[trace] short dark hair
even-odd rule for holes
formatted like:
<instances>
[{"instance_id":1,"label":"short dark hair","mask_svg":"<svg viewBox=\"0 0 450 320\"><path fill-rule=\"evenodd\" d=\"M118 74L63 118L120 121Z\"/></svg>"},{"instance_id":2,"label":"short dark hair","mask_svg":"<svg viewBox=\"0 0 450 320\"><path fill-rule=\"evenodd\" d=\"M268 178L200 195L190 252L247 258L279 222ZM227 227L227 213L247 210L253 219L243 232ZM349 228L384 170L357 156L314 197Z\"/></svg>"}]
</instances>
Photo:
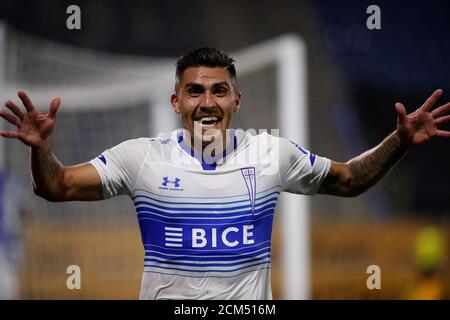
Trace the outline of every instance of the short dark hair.
<instances>
[{"instance_id":1,"label":"short dark hair","mask_svg":"<svg viewBox=\"0 0 450 320\"><path fill-rule=\"evenodd\" d=\"M207 67L222 67L229 71L230 77L233 82L236 82L236 70L234 64L235 60L223 51L213 47L199 47L197 48L189 49L182 54L178 60L176 64L176 80L177 86L182 77L185 70L191 67L198 67L202 66Z\"/></svg>"}]
</instances>

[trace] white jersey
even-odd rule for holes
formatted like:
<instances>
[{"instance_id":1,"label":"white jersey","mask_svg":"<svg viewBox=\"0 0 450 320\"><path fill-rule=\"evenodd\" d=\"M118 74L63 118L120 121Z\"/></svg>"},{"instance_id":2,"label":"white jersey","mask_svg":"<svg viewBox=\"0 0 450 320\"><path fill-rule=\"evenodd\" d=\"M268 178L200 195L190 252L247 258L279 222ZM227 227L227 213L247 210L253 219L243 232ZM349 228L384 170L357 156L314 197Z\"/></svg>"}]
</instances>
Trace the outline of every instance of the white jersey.
<instances>
[{"instance_id":1,"label":"white jersey","mask_svg":"<svg viewBox=\"0 0 450 320\"><path fill-rule=\"evenodd\" d=\"M129 195L134 202L145 253L140 299L272 299L270 280L272 223L278 198L281 191L310 195L316 193L330 168L330 160L313 154L289 140L264 133L255 135L239 130L231 130L232 141L221 156L206 162L184 143L182 131L178 130L152 138L143 138L126 141L106 151L91 161L101 177L104 197L108 198L118 195Z\"/></svg>"}]
</instances>

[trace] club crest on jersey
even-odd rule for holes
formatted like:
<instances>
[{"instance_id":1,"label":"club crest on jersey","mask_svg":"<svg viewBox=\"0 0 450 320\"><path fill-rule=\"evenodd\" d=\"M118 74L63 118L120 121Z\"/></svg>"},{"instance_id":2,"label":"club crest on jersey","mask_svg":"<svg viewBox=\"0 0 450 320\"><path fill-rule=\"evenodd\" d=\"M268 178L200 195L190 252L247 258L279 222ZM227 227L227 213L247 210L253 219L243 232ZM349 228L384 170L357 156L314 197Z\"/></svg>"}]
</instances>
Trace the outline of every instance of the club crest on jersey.
<instances>
[{"instance_id":1,"label":"club crest on jersey","mask_svg":"<svg viewBox=\"0 0 450 320\"><path fill-rule=\"evenodd\" d=\"M166 176L162 178L161 188L160 186L159 189L166 190L172 190L181 191L184 190L180 188L181 186L181 179L177 177L176 176L173 180L171 179L167 176Z\"/></svg>"},{"instance_id":2,"label":"club crest on jersey","mask_svg":"<svg viewBox=\"0 0 450 320\"><path fill-rule=\"evenodd\" d=\"M254 212L255 207L256 191L256 182L255 167L249 167L245 168L242 168L241 171L247 188L251 205L252 211L253 214Z\"/></svg>"}]
</instances>

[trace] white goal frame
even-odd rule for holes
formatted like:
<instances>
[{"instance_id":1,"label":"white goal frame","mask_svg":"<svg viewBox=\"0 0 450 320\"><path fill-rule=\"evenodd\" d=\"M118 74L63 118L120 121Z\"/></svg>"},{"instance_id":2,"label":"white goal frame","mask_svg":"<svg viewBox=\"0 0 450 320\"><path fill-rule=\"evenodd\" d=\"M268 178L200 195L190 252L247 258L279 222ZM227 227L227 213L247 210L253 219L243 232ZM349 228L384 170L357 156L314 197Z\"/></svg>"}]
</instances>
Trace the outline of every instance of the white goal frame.
<instances>
[{"instance_id":1,"label":"white goal frame","mask_svg":"<svg viewBox=\"0 0 450 320\"><path fill-rule=\"evenodd\" d=\"M0 19L0 97L2 105L5 101L5 94L6 90L5 85L5 72L6 62L5 51L6 31L6 27L4 23ZM4 144L5 146L4 138L0 138L0 175L5 168L5 149ZM4 121L0 119L0 130L4 129Z\"/></svg>"},{"instance_id":2,"label":"white goal frame","mask_svg":"<svg viewBox=\"0 0 450 320\"><path fill-rule=\"evenodd\" d=\"M278 114L280 135L296 141L301 145L309 148L309 136L307 94L307 56L306 45L298 35L286 35L245 49L235 55L237 62L237 69L241 74L248 70L260 68L273 64L277 65L276 78L278 98ZM310 244L310 200L304 196L282 193L280 198L279 209L281 221L282 246L281 251L282 259L282 299L311 299Z\"/></svg>"}]
</instances>

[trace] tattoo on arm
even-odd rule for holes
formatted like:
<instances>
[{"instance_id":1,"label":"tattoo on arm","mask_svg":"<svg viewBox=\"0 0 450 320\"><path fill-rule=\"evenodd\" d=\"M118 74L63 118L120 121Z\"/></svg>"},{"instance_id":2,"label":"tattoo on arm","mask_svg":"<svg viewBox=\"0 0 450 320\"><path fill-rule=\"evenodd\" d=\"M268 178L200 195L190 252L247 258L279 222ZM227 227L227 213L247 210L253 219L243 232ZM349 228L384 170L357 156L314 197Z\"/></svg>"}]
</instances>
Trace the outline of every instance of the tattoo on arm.
<instances>
[{"instance_id":1,"label":"tattoo on arm","mask_svg":"<svg viewBox=\"0 0 450 320\"><path fill-rule=\"evenodd\" d=\"M347 162L352 179L352 189L357 193L363 192L374 185L384 177L388 172L394 168L407 152L407 147L402 145L399 138L394 131L377 146L352 159Z\"/></svg>"},{"instance_id":2,"label":"tattoo on arm","mask_svg":"<svg viewBox=\"0 0 450 320\"><path fill-rule=\"evenodd\" d=\"M47 146L49 147L39 149L37 148L31 148L31 165L32 179L35 189L50 194L55 191L59 189L60 184L62 180L63 166L56 157L53 152L51 146Z\"/></svg>"},{"instance_id":3,"label":"tattoo on arm","mask_svg":"<svg viewBox=\"0 0 450 320\"><path fill-rule=\"evenodd\" d=\"M46 174L51 178L55 178L58 174L60 172L61 166L56 159L53 153L51 148L48 148L46 152L42 155L40 157L40 163L45 174Z\"/></svg>"}]
</instances>

